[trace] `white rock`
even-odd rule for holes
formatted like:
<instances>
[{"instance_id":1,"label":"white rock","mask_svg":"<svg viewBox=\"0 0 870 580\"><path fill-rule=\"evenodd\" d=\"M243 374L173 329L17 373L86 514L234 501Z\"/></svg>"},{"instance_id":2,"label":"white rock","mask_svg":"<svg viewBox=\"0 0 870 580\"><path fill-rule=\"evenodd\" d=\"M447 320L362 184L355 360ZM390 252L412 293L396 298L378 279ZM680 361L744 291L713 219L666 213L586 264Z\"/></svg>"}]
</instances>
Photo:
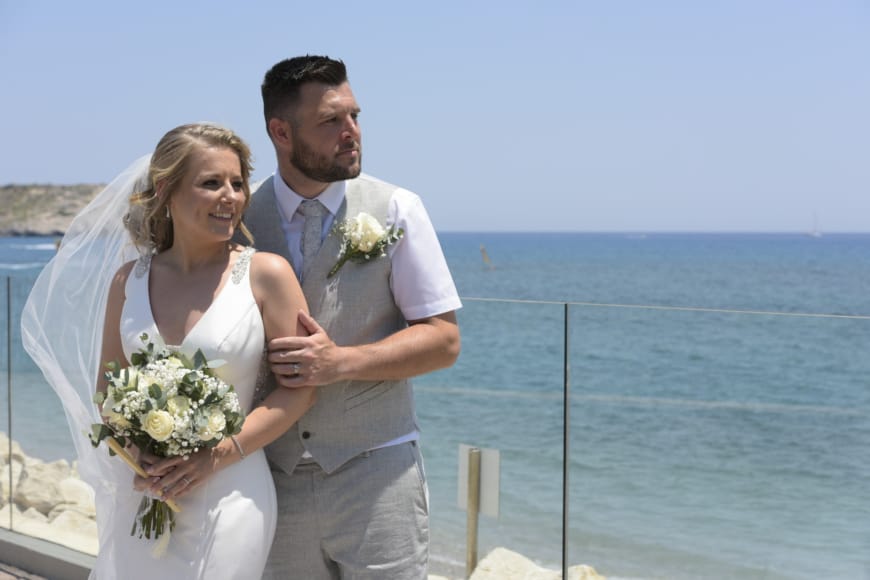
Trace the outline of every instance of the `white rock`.
<instances>
[{"instance_id":1,"label":"white rock","mask_svg":"<svg viewBox=\"0 0 870 580\"><path fill-rule=\"evenodd\" d=\"M562 580L561 571L551 570L539 566L524 556L505 548L496 548L480 561L471 576L469 580ZM594 569L588 566L583 565L569 568L568 573L568 580L605 580Z\"/></svg>"},{"instance_id":2,"label":"white rock","mask_svg":"<svg viewBox=\"0 0 870 580\"><path fill-rule=\"evenodd\" d=\"M67 503L89 508L94 510L95 498L95 493L92 487L85 482L75 477L67 477L59 482L59 488L64 502Z\"/></svg>"},{"instance_id":3,"label":"white rock","mask_svg":"<svg viewBox=\"0 0 870 580\"><path fill-rule=\"evenodd\" d=\"M579 565L568 568L568 580L605 580L607 578L597 573L597 572L593 567L586 565Z\"/></svg>"},{"instance_id":4,"label":"white rock","mask_svg":"<svg viewBox=\"0 0 870 580\"><path fill-rule=\"evenodd\" d=\"M9 439L5 432L0 432L0 465L4 465L10 463L10 454ZM11 446L11 457L13 462L25 463L28 458L24 453L19 444L19 443L13 440Z\"/></svg>"},{"instance_id":5,"label":"white rock","mask_svg":"<svg viewBox=\"0 0 870 580\"><path fill-rule=\"evenodd\" d=\"M53 534L52 541L66 545L70 547L93 555L97 554L98 544L97 523L92 519L74 511L65 511L56 517L50 524Z\"/></svg>"},{"instance_id":6,"label":"white rock","mask_svg":"<svg viewBox=\"0 0 870 580\"><path fill-rule=\"evenodd\" d=\"M60 503L53 507L47 516L48 521L54 521L61 513L68 512L74 512L90 519L96 520L96 512L93 506L89 507L76 504Z\"/></svg>"},{"instance_id":7,"label":"white rock","mask_svg":"<svg viewBox=\"0 0 870 580\"><path fill-rule=\"evenodd\" d=\"M25 466L18 483L13 490L13 500L24 508L32 507L47 515L54 506L63 501L60 489L59 482L68 477L70 472L69 465L65 460L59 460L48 464L42 463L30 463Z\"/></svg>"},{"instance_id":8,"label":"white rock","mask_svg":"<svg viewBox=\"0 0 870 580\"><path fill-rule=\"evenodd\" d=\"M13 463L0 466L0 503L5 503L9 500L10 488L9 490L10 478L10 469L12 473L12 483L13 487L18 485L23 469L22 463L15 461Z\"/></svg>"},{"instance_id":9,"label":"white rock","mask_svg":"<svg viewBox=\"0 0 870 580\"><path fill-rule=\"evenodd\" d=\"M490 552L484 559L479 561L469 580L558 580L562 573L551 570L544 569L522 555L507 549L499 547Z\"/></svg>"},{"instance_id":10,"label":"white rock","mask_svg":"<svg viewBox=\"0 0 870 580\"><path fill-rule=\"evenodd\" d=\"M48 522L48 518L43 514L34 508L30 507L23 512L21 516L29 519L44 522Z\"/></svg>"},{"instance_id":11,"label":"white rock","mask_svg":"<svg viewBox=\"0 0 870 580\"><path fill-rule=\"evenodd\" d=\"M1 508L0 509L0 528L9 529L10 516L10 512L12 512L12 518L16 525L21 516L21 512L14 503L8 503Z\"/></svg>"}]
</instances>

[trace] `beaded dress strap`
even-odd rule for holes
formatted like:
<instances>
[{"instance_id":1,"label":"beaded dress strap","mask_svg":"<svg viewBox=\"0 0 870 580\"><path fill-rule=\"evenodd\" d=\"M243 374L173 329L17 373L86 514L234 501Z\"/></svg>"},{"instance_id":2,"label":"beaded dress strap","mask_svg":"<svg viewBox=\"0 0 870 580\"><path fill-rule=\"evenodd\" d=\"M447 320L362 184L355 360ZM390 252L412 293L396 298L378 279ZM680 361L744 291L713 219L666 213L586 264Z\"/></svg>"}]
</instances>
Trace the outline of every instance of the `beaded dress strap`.
<instances>
[{"instance_id":1,"label":"beaded dress strap","mask_svg":"<svg viewBox=\"0 0 870 580\"><path fill-rule=\"evenodd\" d=\"M248 246L242 251L233 267L231 275L231 279L234 284L239 284L243 279L247 271L252 257L256 250L252 247Z\"/></svg>"},{"instance_id":2,"label":"beaded dress strap","mask_svg":"<svg viewBox=\"0 0 870 580\"><path fill-rule=\"evenodd\" d=\"M148 272L153 255L151 252L145 254L141 254L137 260L134 269L134 274L137 279L142 277Z\"/></svg>"}]
</instances>

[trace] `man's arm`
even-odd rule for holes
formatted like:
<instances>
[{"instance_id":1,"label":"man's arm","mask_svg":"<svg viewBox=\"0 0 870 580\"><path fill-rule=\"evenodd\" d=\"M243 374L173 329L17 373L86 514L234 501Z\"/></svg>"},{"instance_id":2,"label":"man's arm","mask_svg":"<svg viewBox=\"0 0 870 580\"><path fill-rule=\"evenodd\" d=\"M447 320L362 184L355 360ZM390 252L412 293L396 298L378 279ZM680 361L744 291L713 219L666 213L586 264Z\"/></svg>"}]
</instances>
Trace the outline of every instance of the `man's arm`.
<instances>
[{"instance_id":1,"label":"man's arm","mask_svg":"<svg viewBox=\"0 0 870 580\"><path fill-rule=\"evenodd\" d=\"M311 334L306 337L285 337L269 341L269 360L280 385L287 387L318 386L345 380L398 380L412 377L450 366L456 361L460 351L460 336L455 313L451 312L409 322L409 326L377 342L362 345L348 346L337 346L314 319L304 312L300 312L299 319Z\"/></svg>"}]
</instances>

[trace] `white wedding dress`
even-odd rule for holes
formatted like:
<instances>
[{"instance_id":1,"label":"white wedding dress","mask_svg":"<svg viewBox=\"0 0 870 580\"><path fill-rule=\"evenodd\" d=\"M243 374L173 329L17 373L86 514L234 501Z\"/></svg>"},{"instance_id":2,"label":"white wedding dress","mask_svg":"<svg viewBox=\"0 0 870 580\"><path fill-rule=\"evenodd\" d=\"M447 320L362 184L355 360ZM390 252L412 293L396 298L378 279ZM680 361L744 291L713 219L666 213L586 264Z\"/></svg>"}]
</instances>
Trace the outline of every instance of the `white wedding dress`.
<instances>
[{"instance_id":1,"label":"white wedding dress","mask_svg":"<svg viewBox=\"0 0 870 580\"><path fill-rule=\"evenodd\" d=\"M151 556L152 549L156 541L129 535L141 496L135 492L118 494L113 512L113 554L105 559L105 566L100 555L95 569L97 578L154 579L176 580L187 579L255 579L261 577L275 530L275 490L263 450L249 454L241 461L216 473L207 482L179 500L180 508L166 553L160 557ZM248 247L237 259L231 274L209 308L184 339L178 350L191 357L200 348L209 361L224 360L225 364L214 371L219 377L235 387L242 407L246 412L251 409L265 341L262 318L250 288L249 265L253 249ZM144 332L154 344L162 343L152 312L149 291L150 259L141 257L128 278L121 322L121 335L125 354L129 360L132 353L144 346L140 337Z\"/></svg>"}]
</instances>

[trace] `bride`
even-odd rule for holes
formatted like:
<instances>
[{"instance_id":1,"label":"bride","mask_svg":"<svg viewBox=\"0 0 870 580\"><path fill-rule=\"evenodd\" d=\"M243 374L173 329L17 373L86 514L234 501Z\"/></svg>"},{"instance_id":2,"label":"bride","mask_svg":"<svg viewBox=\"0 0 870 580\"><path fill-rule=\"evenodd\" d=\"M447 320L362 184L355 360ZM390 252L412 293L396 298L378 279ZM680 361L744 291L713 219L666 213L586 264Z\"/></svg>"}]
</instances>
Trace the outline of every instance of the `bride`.
<instances>
[{"instance_id":1,"label":"bride","mask_svg":"<svg viewBox=\"0 0 870 580\"><path fill-rule=\"evenodd\" d=\"M251 239L240 219L249 202L250 151L245 143L230 130L210 124L191 124L172 129L159 142L149 162L141 159L112 183L74 221L57 254L38 279L22 315L22 335L26 347L64 403L78 452L80 475L96 489L100 549L92 578L259 578L263 570L275 530L275 490L262 448L287 430L314 402L314 389L277 389L254 409L254 394L266 339L303 334L296 313L308 310L296 277L285 259L233 243L236 230ZM152 541L129 534L142 493L134 491L132 473L103 449L91 449L80 432L99 419L91 400L94 376L99 390L107 388L100 367L111 360L127 366L132 353L141 348L143 333L155 344L169 346L191 356L200 348L209 360L225 360L215 373L235 388L247 417L240 433L209 449L175 461L159 480L165 498L176 498L181 508L165 554L152 557ZM104 296L104 317L91 310L91 321L79 314L101 303L94 295ZM125 226L140 258L124 262L131 254L130 244L123 241ZM145 183L138 183L147 166Z\"/></svg>"}]
</instances>

